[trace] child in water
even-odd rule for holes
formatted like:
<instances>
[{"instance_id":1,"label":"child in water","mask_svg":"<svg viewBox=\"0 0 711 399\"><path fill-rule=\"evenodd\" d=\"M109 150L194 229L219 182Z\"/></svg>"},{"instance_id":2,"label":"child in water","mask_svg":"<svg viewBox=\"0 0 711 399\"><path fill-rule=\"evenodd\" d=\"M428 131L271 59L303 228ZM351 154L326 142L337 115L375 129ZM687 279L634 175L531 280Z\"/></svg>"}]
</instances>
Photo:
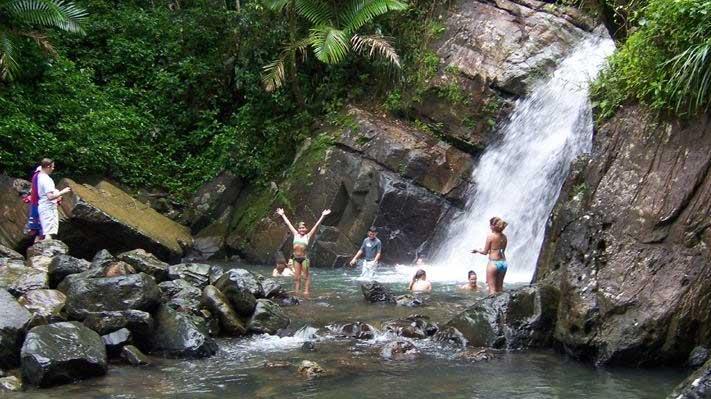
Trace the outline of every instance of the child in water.
<instances>
[{"instance_id":1,"label":"child in water","mask_svg":"<svg viewBox=\"0 0 711 399\"><path fill-rule=\"evenodd\" d=\"M474 270L470 270L468 273L468 283L465 284L459 287L462 289L467 290L477 291L478 290L477 279L477 275Z\"/></svg>"},{"instance_id":2,"label":"child in water","mask_svg":"<svg viewBox=\"0 0 711 399\"><path fill-rule=\"evenodd\" d=\"M293 261L291 260L287 263L284 258L277 260L275 269L273 269L272 277L277 277L282 276L289 277L293 276Z\"/></svg>"},{"instance_id":3,"label":"child in water","mask_svg":"<svg viewBox=\"0 0 711 399\"><path fill-rule=\"evenodd\" d=\"M426 278L426 273L423 269L419 269L414 276L410 284L408 289L414 292L431 292L432 288L431 284Z\"/></svg>"}]
</instances>

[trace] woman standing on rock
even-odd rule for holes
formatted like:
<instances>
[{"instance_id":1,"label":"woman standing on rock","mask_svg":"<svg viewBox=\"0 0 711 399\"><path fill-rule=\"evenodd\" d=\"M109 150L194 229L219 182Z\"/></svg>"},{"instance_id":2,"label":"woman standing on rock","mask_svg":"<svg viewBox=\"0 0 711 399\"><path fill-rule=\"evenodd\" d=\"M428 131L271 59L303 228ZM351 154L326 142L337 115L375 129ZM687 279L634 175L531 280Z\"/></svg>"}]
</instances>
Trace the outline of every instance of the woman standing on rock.
<instances>
[{"instance_id":1,"label":"woman standing on rock","mask_svg":"<svg viewBox=\"0 0 711 399\"><path fill-rule=\"evenodd\" d=\"M55 166L54 161L45 157L40 164L41 169L37 176L38 213L43 236L42 239L52 239L52 235L57 235L59 224L58 203L62 195L69 193L71 190L68 186L62 190L57 190L53 180L49 175L54 172Z\"/></svg>"},{"instance_id":2,"label":"woman standing on rock","mask_svg":"<svg viewBox=\"0 0 711 399\"><path fill-rule=\"evenodd\" d=\"M300 291L302 275L305 281L304 295L308 296L310 292L311 279L309 270L310 266L307 251L310 239L314 234L325 217L332 212L328 209L324 210L315 225L308 231L304 222L299 222L298 229L294 227L286 216L282 208L279 208L275 211L281 216L293 235L293 249L292 256L294 268L295 294Z\"/></svg>"},{"instance_id":3,"label":"woman standing on rock","mask_svg":"<svg viewBox=\"0 0 711 399\"><path fill-rule=\"evenodd\" d=\"M490 219L490 226L491 232L487 237L483 250L473 249L471 253L478 253L484 255L488 255L489 259L487 267L487 282L489 294L499 293L503 291L503 282L508 266L505 255L505 250L507 246L507 238L503 231L508 224L499 217L494 217Z\"/></svg>"}]
</instances>

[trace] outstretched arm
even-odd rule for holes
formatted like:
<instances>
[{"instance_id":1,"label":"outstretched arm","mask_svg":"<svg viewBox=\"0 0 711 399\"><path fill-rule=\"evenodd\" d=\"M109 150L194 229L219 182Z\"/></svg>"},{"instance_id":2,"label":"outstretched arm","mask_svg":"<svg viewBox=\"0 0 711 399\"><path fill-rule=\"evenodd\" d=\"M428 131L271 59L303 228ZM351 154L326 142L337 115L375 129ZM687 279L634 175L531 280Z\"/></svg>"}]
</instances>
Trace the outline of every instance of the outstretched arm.
<instances>
[{"instance_id":1,"label":"outstretched arm","mask_svg":"<svg viewBox=\"0 0 711 399\"><path fill-rule=\"evenodd\" d=\"M322 212L322 213L320 217L311 230L308 234L309 240L317 230L320 224L321 224L325 217L331 213L331 209L327 209Z\"/></svg>"},{"instance_id":2,"label":"outstretched arm","mask_svg":"<svg viewBox=\"0 0 711 399\"><path fill-rule=\"evenodd\" d=\"M285 214L283 209L281 208L277 208L276 212L281 216L285 223L287 225L291 232L294 236L298 235L297 231L293 226Z\"/></svg>"},{"instance_id":3,"label":"outstretched arm","mask_svg":"<svg viewBox=\"0 0 711 399\"><path fill-rule=\"evenodd\" d=\"M357 253L355 255L350 262L351 267L352 266L355 265L355 264L357 260L362 254L362 249L359 249Z\"/></svg>"},{"instance_id":4,"label":"outstretched arm","mask_svg":"<svg viewBox=\"0 0 711 399\"><path fill-rule=\"evenodd\" d=\"M474 253L478 253L483 255L487 255L490 251L491 244L491 240L489 236L487 236L484 249L483 250L475 249L474 249L470 252Z\"/></svg>"}]
</instances>

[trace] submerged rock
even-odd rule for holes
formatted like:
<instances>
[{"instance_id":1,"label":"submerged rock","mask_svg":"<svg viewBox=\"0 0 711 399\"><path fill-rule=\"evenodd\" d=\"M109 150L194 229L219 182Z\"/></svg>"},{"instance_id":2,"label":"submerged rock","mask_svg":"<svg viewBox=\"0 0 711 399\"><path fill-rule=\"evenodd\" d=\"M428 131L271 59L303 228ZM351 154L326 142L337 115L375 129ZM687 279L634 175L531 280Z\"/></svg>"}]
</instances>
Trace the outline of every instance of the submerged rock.
<instances>
[{"instance_id":1,"label":"submerged rock","mask_svg":"<svg viewBox=\"0 0 711 399\"><path fill-rule=\"evenodd\" d=\"M51 261L48 268L49 282L51 288L55 288L63 281L66 276L87 271L92 267L92 264L85 260L76 258L68 255L56 255Z\"/></svg>"},{"instance_id":2,"label":"submerged rock","mask_svg":"<svg viewBox=\"0 0 711 399\"><path fill-rule=\"evenodd\" d=\"M106 249L114 253L140 248L149 252L164 260L179 260L183 253L183 249L191 246L192 240L189 230L185 227L160 214L148 206L133 198L115 186L105 181L100 182L94 186L79 184L69 179L63 179L58 183L57 188L71 187L72 192L64 197L62 206L67 218L60 227L59 236L68 243L74 255L87 258L93 256L98 249Z\"/></svg>"},{"instance_id":3,"label":"submerged rock","mask_svg":"<svg viewBox=\"0 0 711 399\"><path fill-rule=\"evenodd\" d=\"M43 271L23 266L9 266L5 267L0 267L0 289L5 289L13 295L19 297L30 291L40 289L45 289L49 287L49 278L47 273Z\"/></svg>"},{"instance_id":4,"label":"submerged rock","mask_svg":"<svg viewBox=\"0 0 711 399\"><path fill-rule=\"evenodd\" d=\"M261 287L255 277L245 270L241 269L232 269L223 274L213 285L225 295L232 305L234 310L240 315L244 317L248 317L252 315L257 304L256 297L253 292L261 293Z\"/></svg>"},{"instance_id":5,"label":"submerged rock","mask_svg":"<svg viewBox=\"0 0 711 399\"><path fill-rule=\"evenodd\" d=\"M11 294L4 290L0 289L0 369L7 369L12 368L18 365L20 359L19 355L25 332L26 327L30 321L31 315L29 311L19 304Z\"/></svg>"},{"instance_id":6,"label":"submerged rock","mask_svg":"<svg viewBox=\"0 0 711 399\"><path fill-rule=\"evenodd\" d=\"M104 375L107 370L107 359L106 350L100 336L95 332L76 322L63 322L35 327L28 334L22 347L21 356L21 368L24 381L36 386L43 387L66 383L81 379Z\"/></svg>"},{"instance_id":7,"label":"submerged rock","mask_svg":"<svg viewBox=\"0 0 711 399\"><path fill-rule=\"evenodd\" d=\"M395 301L398 306L413 307L418 307L424 304L422 297L417 297L410 294L396 296Z\"/></svg>"},{"instance_id":8,"label":"submerged rock","mask_svg":"<svg viewBox=\"0 0 711 399\"><path fill-rule=\"evenodd\" d=\"M364 284L361 284L361 290L366 301L373 303L383 302L390 303L395 303L395 297L392 292L389 288L376 281Z\"/></svg>"},{"instance_id":9,"label":"submerged rock","mask_svg":"<svg viewBox=\"0 0 711 399\"><path fill-rule=\"evenodd\" d=\"M446 346L459 350L464 349L467 345L468 341L462 333L454 327L449 326L441 329L432 337L432 340Z\"/></svg>"},{"instance_id":10,"label":"submerged rock","mask_svg":"<svg viewBox=\"0 0 711 399\"><path fill-rule=\"evenodd\" d=\"M218 316L222 330L229 335L234 336L240 336L246 334L246 329L236 313L230 305L227 299L218 289L211 285L207 285L203 290L202 295L202 303L214 314Z\"/></svg>"},{"instance_id":11,"label":"submerged rock","mask_svg":"<svg viewBox=\"0 0 711 399\"><path fill-rule=\"evenodd\" d=\"M258 299L255 310L247 325L247 330L254 333L265 334L274 334L280 329L288 327L290 320L278 305L270 300L266 299Z\"/></svg>"},{"instance_id":12,"label":"submerged rock","mask_svg":"<svg viewBox=\"0 0 711 399\"><path fill-rule=\"evenodd\" d=\"M140 351L139 349L132 345L127 345L122 347L121 354L121 358L131 365L136 366L146 366L151 365L151 363L147 356Z\"/></svg>"},{"instance_id":13,"label":"submerged rock","mask_svg":"<svg viewBox=\"0 0 711 399\"><path fill-rule=\"evenodd\" d=\"M343 325L339 328L335 328L334 331L338 334L343 336L358 339L367 340L374 339L376 330L373 326L362 322L356 322Z\"/></svg>"},{"instance_id":14,"label":"submerged rock","mask_svg":"<svg viewBox=\"0 0 711 399\"><path fill-rule=\"evenodd\" d=\"M385 322L382 327L382 331L390 332L403 337L422 339L433 335L438 331L439 327L434 323L430 322L428 317L419 315L411 315L404 319Z\"/></svg>"},{"instance_id":15,"label":"submerged rock","mask_svg":"<svg viewBox=\"0 0 711 399\"><path fill-rule=\"evenodd\" d=\"M448 327L454 327L462 333L471 346L513 349L521 349L529 347L545 347L551 344L556 319L559 296L558 290L548 285L521 288L501 293L495 296L481 299L476 303L447 323Z\"/></svg>"},{"instance_id":16,"label":"submerged rock","mask_svg":"<svg viewBox=\"0 0 711 399\"><path fill-rule=\"evenodd\" d=\"M381 351L381 356L386 359L391 360L412 360L416 358L421 352L415 347L413 343L408 341L402 340L397 340L389 342L385 345Z\"/></svg>"},{"instance_id":17,"label":"submerged rock","mask_svg":"<svg viewBox=\"0 0 711 399\"><path fill-rule=\"evenodd\" d=\"M298 372L302 375L308 378L313 378L323 374L326 371L317 363L312 361L306 360L302 360L298 367Z\"/></svg>"},{"instance_id":18,"label":"submerged rock","mask_svg":"<svg viewBox=\"0 0 711 399\"><path fill-rule=\"evenodd\" d=\"M127 263L135 268L138 272L142 272L154 277L157 283L168 279L168 264L160 260L152 254L142 249L138 249L118 254L117 259Z\"/></svg>"},{"instance_id":19,"label":"submerged rock","mask_svg":"<svg viewBox=\"0 0 711 399\"><path fill-rule=\"evenodd\" d=\"M158 354L169 357L176 357L197 358L208 357L214 355L218 349L217 345L205 329L195 323L192 318L185 314L180 313L163 304L154 315L156 324L154 333L152 339L152 352Z\"/></svg>"},{"instance_id":20,"label":"submerged rock","mask_svg":"<svg viewBox=\"0 0 711 399\"><path fill-rule=\"evenodd\" d=\"M160 303L161 293L153 278L143 273L125 276L82 279L70 279L65 289L67 299L65 310L70 317L81 320L90 312L115 311L134 309L151 312Z\"/></svg>"}]
</instances>

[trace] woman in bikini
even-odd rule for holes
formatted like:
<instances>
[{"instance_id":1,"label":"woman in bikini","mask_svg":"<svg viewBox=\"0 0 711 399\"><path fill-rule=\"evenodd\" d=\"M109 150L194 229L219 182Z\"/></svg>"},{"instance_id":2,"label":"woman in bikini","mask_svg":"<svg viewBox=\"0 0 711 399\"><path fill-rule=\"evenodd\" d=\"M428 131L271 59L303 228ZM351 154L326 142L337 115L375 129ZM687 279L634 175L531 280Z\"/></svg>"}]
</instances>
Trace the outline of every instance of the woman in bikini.
<instances>
[{"instance_id":1,"label":"woman in bikini","mask_svg":"<svg viewBox=\"0 0 711 399\"><path fill-rule=\"evenodd\" d=\"M305 280L304 295L308 296L310 293L311 280L309 267L310 267L307 251L310 239L314 234L325 217L332 212L328 209L324 210L316 223L309 232L304 222L298 222L298 229L294 227L286 216L282 208L279 208L275 211L281 216L293 235L293 248L292 257L294 269L295 292L298 293L300 290L302 276Z\"/></svg>"},{"instance_id":2,"label":"woman in bikini","mask_svg":"<svg viewBox=\"0 0 711 399\"><path fill-rule=\"evenodd\" d=\"M507 246L507 238L503 231L508 224L499 217L494 217L490 219L490 226L491 232L487 237L484 250L473 249L471 253L478 253L484 255L488 255L489 259L487 267L487 282L489 294L499 293L503 291L503 282L508 266L505 255L505 250Z\"/></svg>"}]
</instances>

